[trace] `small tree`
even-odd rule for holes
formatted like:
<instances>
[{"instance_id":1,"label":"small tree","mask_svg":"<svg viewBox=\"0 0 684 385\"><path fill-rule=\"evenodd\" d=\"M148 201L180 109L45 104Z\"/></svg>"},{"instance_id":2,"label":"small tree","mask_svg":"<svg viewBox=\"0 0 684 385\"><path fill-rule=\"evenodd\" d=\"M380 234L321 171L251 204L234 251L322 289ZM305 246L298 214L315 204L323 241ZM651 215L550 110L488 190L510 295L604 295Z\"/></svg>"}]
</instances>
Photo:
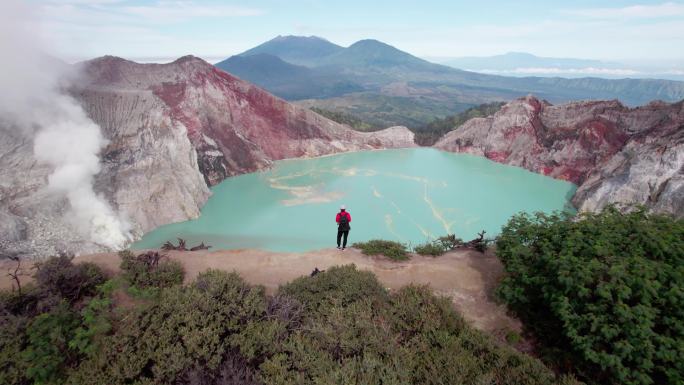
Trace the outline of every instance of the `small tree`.
<instances>
[{"instance_id":1,"label":"small tree","mask_svg":"<svg viewBox=\"0 0 684 385\"><path fill-rule=\"evenodd\" d=\"M136 255L127 250L120 252L121 262L120 266L124 277L131 285L141 288L154 287L168 287L182 283L184 275L183 269L180 263L176 261L169 261L166 255L155 252L149 252Z\"/></svg>"},{"instance_id":2,"label":"small tree","mask_svg":"<svg viewBox=\"0 0 684 385\"><path fill-rule=\"evenodd\" d=\"M73 264L73 256L63 254L56 257L52 257L42 262L36 264L37 270L34 277L39 287L47 294L56 295L69 301L74 302L80 299L84 296L92 296L96 294L97 290L97 286L101 284L105 281L105 277L101 269L96 265L92 263L85 263Z\"/></svg>"},{"instance_id":3,"label":"small tree","mask_svg":"<svg viewBox=\"0 0 684 385\"><path fill-rule=\"evenodd\" d=\"M22 294L22 289L20 277L26 275L26 273L23 269L21 265L22 261L20 257L16 256L10 256L7 258L17 263L13 269L8 269L8 276L10 277L15 281L17 290L20 297ZM12 290L14 290L14 286L13 284Z\"/></svg>"}]
</instances>

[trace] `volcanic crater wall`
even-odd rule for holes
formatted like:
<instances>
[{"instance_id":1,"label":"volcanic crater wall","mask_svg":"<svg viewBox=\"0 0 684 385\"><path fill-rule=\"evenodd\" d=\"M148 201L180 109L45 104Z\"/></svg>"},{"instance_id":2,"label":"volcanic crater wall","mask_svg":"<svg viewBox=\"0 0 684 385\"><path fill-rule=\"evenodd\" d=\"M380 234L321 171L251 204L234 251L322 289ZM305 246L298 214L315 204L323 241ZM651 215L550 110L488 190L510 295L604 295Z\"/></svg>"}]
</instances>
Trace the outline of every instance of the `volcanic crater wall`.
<instances>
[{"instance_id":1,"label":"volcanic crater wall","mask_svg":"<svg viewBox=\"0 0 684 385\"><path fill-rule=\"evenodd\" d=\"M468 153L487 157L498 162L522 167L531 171L572 182L579 186L572 203L582 211L595 211L613 203L640 203L655 211L673 214L677 217L684 217L684 102L670 104L656 101L638 108L627 108L617 101L587 101L556 105L529 96L510 102L491 117L472 119L445 135L434 147L448 151Z\"/></svg>"},{"instance_id":2,"label":"volcanic crater wall","mask_svg":"<svg viewBox=\"0 0 684 385\"><path fill-rule=\"evenodd\" d=\"M77 64L80 75L68 91L83 107L89 117L99 125L108 142L101 154L102 170L96 177L94 189L132 224L133 234L138 236L161 225L197 217L210 194L209 188L229 176L255 171L270 166L274 160L297 157L309 157L347 151L415 146L412 133L404 127L395 127L373 133L359 133L302 108L294 106L195 57L187 56L168 64L141 64L109 56ZM0 217L4 218L0 231L0 254L25 254L43 256L59 252L90 252L107 249L79 235L65 217L67 201L45 193L49 169L36 163L29 142L20 137L8 137L0 147L0 164L3 168L0 201ZM28 182L22 175L32 175Z\"/></svg>"}]
</instances>

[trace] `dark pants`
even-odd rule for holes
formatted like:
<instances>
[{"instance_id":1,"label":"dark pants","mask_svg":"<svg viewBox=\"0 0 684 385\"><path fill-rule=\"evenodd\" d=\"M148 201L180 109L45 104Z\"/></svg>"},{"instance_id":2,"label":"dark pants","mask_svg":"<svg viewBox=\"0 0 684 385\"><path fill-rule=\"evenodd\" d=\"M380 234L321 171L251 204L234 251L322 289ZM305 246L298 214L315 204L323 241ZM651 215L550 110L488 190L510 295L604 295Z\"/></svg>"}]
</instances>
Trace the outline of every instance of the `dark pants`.
<instances>
[{"instance_id":1,"label":"dark pants","mask_svg":"<svg viewBox=\"0 0 684 385\"><path fill-rule=\"evenodd\" d=\"M340 242L343 236L343 242L342 247L345 248L347 243L348 233L349 235L349 230L344 230L346 231L340 230L338 230L337 237L337 246L340 247Z\"/></svg>"}]
</instances>

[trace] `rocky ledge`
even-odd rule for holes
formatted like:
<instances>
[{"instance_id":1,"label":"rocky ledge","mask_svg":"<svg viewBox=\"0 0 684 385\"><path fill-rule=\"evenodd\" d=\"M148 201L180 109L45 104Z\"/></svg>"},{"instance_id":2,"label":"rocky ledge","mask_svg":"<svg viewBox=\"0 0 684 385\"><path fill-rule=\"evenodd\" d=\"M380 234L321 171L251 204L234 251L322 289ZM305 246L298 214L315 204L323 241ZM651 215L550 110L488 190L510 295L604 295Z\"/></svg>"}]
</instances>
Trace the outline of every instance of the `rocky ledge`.
<instances>
[{"instance_id":1,"label":"rocky ledge","mask_svg":"<svg viewBox=\"0 0 684 385\"><path fill-rule=\"evenodd\" d=\"M642 204L655 212L670 213L679 218L684 217L684 101L672 104L656 102L637 108L627 108L617 101L586 101L554 105L529 96L510 102L491 117L472 119L443 137L435 146L440 149L483 156L498 162L522 167L534 172L569 181L579 185L572 202L580 211L595 211L613 203Z\"/></svg>"}]
</instances>

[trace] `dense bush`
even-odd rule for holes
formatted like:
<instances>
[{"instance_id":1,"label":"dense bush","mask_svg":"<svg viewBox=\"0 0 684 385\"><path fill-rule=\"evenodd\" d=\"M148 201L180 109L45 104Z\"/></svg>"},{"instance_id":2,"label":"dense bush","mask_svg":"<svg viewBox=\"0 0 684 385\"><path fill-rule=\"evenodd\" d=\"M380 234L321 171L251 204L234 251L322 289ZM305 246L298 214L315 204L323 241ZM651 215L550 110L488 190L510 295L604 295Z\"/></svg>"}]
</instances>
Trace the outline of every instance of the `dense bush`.
<instances>
[{"instance_id":1,"label":"dense bush","mask_svg":"<svg viewBox=\"0 0 684 385\"><path fill-rule=\"evenodd\" d=\"M30 365L22 358L22 353L26 347L27 343L25 333L30 318L8 314L0 314L0 384L28 384L29 380L25 376Z\"/></svg>"},{"instance_id":2,"label":"dense bush","mask_svg":"<svg viewBox=\"0 0 684 385\"><path fill-rule=\"evenodd\" d=\"M59 297L51 298L53 295L32 285L26 285L20 294L18 291L0 291L0 316L10 315L31 317L43 311L50 310L48 309L54 302L55 306L59 301ZM46 300L46 294L49 298Z\"/></svg>"},{"instance_id":3,"label":"dense bush","mask_svg":"<svg viewBox=\"0 0 684 385\"><path fill-rule=\"evenodd\" d=\"M371 273L357 271L353 266L333 267L311 278L301 278L281 288L280 292L301 302L309 310L305 315L302 326L290 334L260 367L263 381L268 384L333 384L337 383L376 384L550 384L556 383L553 373L536 360L495 344L482 334L470 328L454 310L448 300L435 297L427 287L408 286L395 293L387 293ZM568 383L574 383L569 379L562 379Z\"/></svg>"},{"instance_id":4,"label":"dense bush","mask_svg":"<svg viewBox=\"0 0 684 385\"><path fill-rule=\"evenodd\" d=\"M79 353L89 356L93 356L101 349L105 336L109 334L112 329L111 314L113 303L111 295L115 287L115 281L111 280L98 287L98 296L91 298L81 311L81 322L74 332L74 336L69 342L68 346Z\"/></svg>"},{"instance_id":5,"label":"dense bush","mask_svg":"<svg viewBox=\"0 0 684 385\"><path fill-rule=\"evenodd\" d=\"M84 296L91 296L95 294L97 286L101 284L105 281L105 277L100 268L94 264L90 263L86 263L72 264L73 256L62 255L50 258L43 262L36 264L37 270L34 277L37 284L42 290L51 295L54 295L72 302L79 300Z\"/></svg>"},{"instance_id":6,"label":"dense bush","mask_svg":"<svg viewBox=\"0 0 684 385\"><path fill-rule=\"evenodd\" d=\"M421 255L440 256L447 252L466 246L473 247L482 252L486 249L486 243L483 250L478 245L483 242L478 243L477 239L467 243L465 243L459 238L458 238L453 234L448 234L448 235L440 237L434 240L418 245L414 247L414 252Z\"/></svg>"},{"instance_id":7,"label":"dense bush","mask_svg":"<svg viewBox=\"0 0 684 385\"><path fill-rule=\"evenodd\" d=\"M37 286L28 285L22 292L0 292L0 384L43 384L62 383L70 369L82 359L84 354L95 350L91 342L107 330L92 328L98 324L91 322L91 311L102 295L101 287L105 286L103 272L95 265L90 263L72 264L72 257L62 256L50 258L38 264L34 277ZM101 310L99 320L103 322L102 317L108 317L110 308Z\"/></svg>"},{"instance_id":8,"label":"dense bush","mask_svg":"<svg viewBox=\"0 0 684 385\"><path fill-rule=\"evenodd\" d=\"M182 266L178 261L169 260L164 256L154 252L145 253L137 255L127 250L119 253L121 259L121 263L120 267L123 272L123 277L132 285L138 288L146 288L150 287L161 288L177 285L182 283L184 276L184 271Z\"/></svg>"},{"instance_id":9,"label":"dense bush","mask_svg":"<svg viewBox=\"0 0 684 385\"><path fill-rule=\"evenodd\" d=\"M313 277L301 277L280 288L280 292L288 297L294 298L306 306L307 310L315 313L321 309L327 309L336 304L344 306L365 298L378 298L385 300L387 295L386 291L371 272L356 270L354 265L340 267L333 267L325 274L318 274Z\"/></svg>"},{"instance_id":10,"label":"dense bush","mask_svg":"<svg viewBox=\"0 0 684 385\"><path fill-rule=\"evenodd\" d=\"M410 286L393 293L387 292L372 273L358 271L352 266L330 268L314 277L300 278L280 288L274 296L267 296L263 288L249 286L235 273L212 271L200 274L193 284L158 289L158 295L133 307L116 308L112 295L118 289L115 278L99 286L95 298L84 298L79 306L64 300L47 312L31 317L6 315L0 325L0 384L44 383L77 385L162 384L270 384L279 385L350 384L576 384L571 378L558 378L539 361L493 342L485 335L469 327L453 309L450 301L434 296L427 287Z\"/></svg>"},{"instance_id":11,"label":"dense bush","mask_svg":"<svg viewBox=\"0 0 684 385\"><path fill-rule=\"evenodd\" d=\"M372 240L365 242L358 242L353 244L352 246L361 250L365 255L383 255L395 261L401 261L409 259L407 248L405 244L393 241L381 240Z\"/></svg>"},{"instance_id":12,"label":"dense bush","mask_svg":"<svg viewBox=\"0 0 684 385\"><path fill-rule=\"evenodd\" d=\"M414 247L414 252L420 255L441 256L448 251L441 245L433 241L428 241L428 242L421 244Z\"/></svg>"},{"instance_id":13,"label":"dense bush","mask_svg":"<svg viewBox=\"0 0 684 385\"><path fill-rule=\"evenodd\" d=\"M32 320L26 331L27 345L22 354L23 360L28 363L25 375L35 383L44 384L61 383L63 379L67 365L76 361L77 357L74 351L69 348L69 342L73 338L75 331L79 324L79 316L71 309L65 301L49 312L41 314Z\"/></svg>"},{"instance_id":14,"label":"dense bush","mask_svg":"<svg viewBox=\"0 0 684 385\"><path fill-rule=\"evenodd\" d=\"M102 352L72 375L70 383L101 384L146 383L150 382L171 383L182 377L190 381L193 376L193 370L199 368L208 372L220 372L222 363L233 345L232 339L265 316L266 301L263 289L248 287L238 275L216 271L210 271L199 276L194 284L188 287L175 286L162 291L158 299L153 303L135 310L119 322L117 333L104 342Z\"/></svg>"},{"instance_id":15,"label":"dense bush","mask_svg":"<svg viewBox=\"0 0 684 385\"><path fill-rule=\"evenodd\" d=\"M499 289L499 294L520 317L546 347L545 356L564 369L574 370L589 381L605 384L680 384L684 382L684 221L658 215L650 215L641 209L624 215L612 207L599 214L585 214L576 219L555 215L519 215L512 218L504 228L497 242L497 254L504 264L507 274Z\"/></svg>"},{"instance_id":16,"label":"dense bush","mask_svg":"<svg viewBox=\"0 0 684 385\"><path fill-rule=\"evenodd\" d=\"M456 249L464 245L464 242L453 234L447 234L449 235L439 237L434 242L447 251Z\"/></svg>"}]
</instances>

